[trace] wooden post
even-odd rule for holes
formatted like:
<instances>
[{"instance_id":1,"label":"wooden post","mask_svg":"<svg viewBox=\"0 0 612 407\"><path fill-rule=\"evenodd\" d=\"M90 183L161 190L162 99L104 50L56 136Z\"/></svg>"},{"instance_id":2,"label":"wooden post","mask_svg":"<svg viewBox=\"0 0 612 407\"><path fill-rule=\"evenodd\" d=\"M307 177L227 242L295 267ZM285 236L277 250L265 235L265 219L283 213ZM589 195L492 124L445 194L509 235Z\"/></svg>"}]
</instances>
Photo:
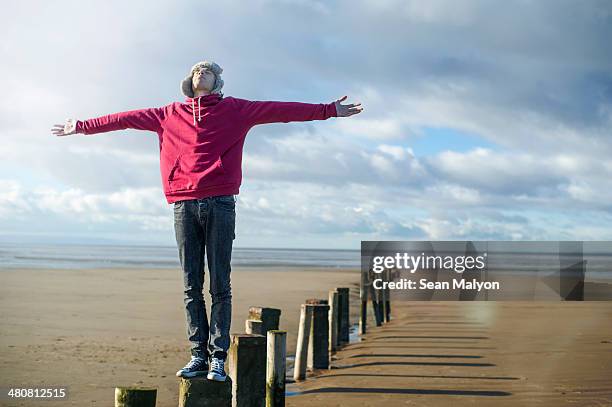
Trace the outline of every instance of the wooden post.
<instances>
[{"instance_id":1,"label":"wooden post","mask_svg":"<svg viewBox=\"0 0 612 407\"><path fill-rule=\"evenodd\" d=\"M312 322L310 331L310 335L308 351L308 367L311 369L329 369L329 352L328 348L329 334L329 324L328 319L329 309L329 305L319 304L321 305L312 305L313 309Z\"/></svg>"},{"instance_id":2,"label":"wooden post","mask_svg":"<svg viewBox=\"0 0 612 407\"><path fill-rule=\"evenodd\" d=\"M359 331L359 335L363 335L366 334L367 326L367 306L368 296L369 276L369 272L367 272L362 269L361 275L360 292L360 312Z\"/></svg>"},{"instance_id":3,"label":"wooden post","mask_svg":"<svg viewBox=\"0 0 612 407\"><path fill-rule=\"evenodd\" d=\"M257 320L262 321L263 325L262 335L266 335L269 330L279 330L281 310L276 308L262 307L253 306L249 308L249 320Z\"/></svg>"},{"instance_id":4,"label":"wooden post","mask_svg":"<svg viewBox=\"0 0 612 407\"><path fill-rule=\"evenodd\" d=\"M387 285L387 288L383 291L385 291L385 322L389 322L391 318L391 303L390 294L391 294L390 290ZM384 273L385 275L385 279L387 282L391 282L391 270L389 269L385 269Z\"/></svg>"},{"instance_id":5,"label":"wooden post","mask_svg":"<svg viewBox=\"0 0 612 407\"><path fill-rule=\"evenodd\" d=\"M378 289L376 290L378 299L377 298L378 312L378 318L377 325L382 325L384 322L384 290L382 289Z\"/></svg>"},{"instance_id":6,"label":"wooden post","mask_svg":"<svg viewBox=\"0 0 612 407\"><path fill-rule=\"evenodd\" d=\"M249 319L245 321L245 332L248 334L252 334L265 335L265 332L263 332L263 322L260 320L257 320Z\"/></svg>"},{"instance_id":7,"label":"wooden post","mask_svg":"<svg viewBox=\"0 0 612 407\"><path fill-rule=\"evenodd\" d=\"M265 398L266 392L265 388L266 368L266 337L261 335L253 334L230 334L231 340L228 358L229 375L232 381L232 407L257 406L261 406L265 405Z\"/></svg>"},{"instance_id":8,"label":"wooden post","mask_svg":"<svg viewBox=\"0 0 612 407\"><path fill-rule=\"evenodd\" d=\"M155 407L157 394L157 389L150 387L115 387L115 407Z\"/></svg>"},{"instance_id":9,"label":"wooden post","mask_svg":"<svg viewBox=\"0 0 612 407\"><path fill-rule=\"evenodd\" d=\"M285 386L286 364L286 331L278 330L271 330L267 332L267 357L266 380L266 407L285 407Z\"/></svg>"},{"instance_id":10,"label":"wooden post","mask_svg":"<svg viewBox=\"0 0 612 407\"><path fill-rule=\"evenodd\" d=\"M389 292L387 288L381 288L380 291L380 302L383 324L388 322L387 316L388 316L387 306L388 308L388 296ZM388 274L386 268L381 274L381 278L383 283L388 281Z\"/></svg>"},{"instance_id":11,"label":"wooden post","mask_svg":"<svg viewBox=\"0 0 612 407\"><path fill-rule=\"evenodd\" d=\"M338 343L337 336L338 338L338 327L337 323L338 313L338 292L335 290L329 290L329 300L328 302L330 306L328 320L329 318L329 353L331 358L331 353L336 351Z\"/></svg>"},{"instance_id":12,"label":"wooden post","mask_svg":"<svg viewBox=\"0 0 612 407\"><path fill-rule=\"evenodd\" d=\"M310 305L315 305L328 304L328 300L326 299L311 298L305 300L305 304Z\"/></svg>"},{"instance_id":13,"label":"wooden post","mask_svg":"<svg viewBox=\"0 0 612 407\"><path fill-rule=\"evenodd\" d=\"M382 325L382 316L380 307L379 302L379 291L381 291L376 289L375 290L373 280L372 282L369 286L369 290L372 304L373 312L374 310L375 322L377 327Z\"/></svg>"},{"instance_id":14,"label":"wooden post","mask_svg":"<svg viewBox=\"0 0 612 407\"><path fill-rule=\"evenodd\" d=\"M228 376L225 381L221 382L209 380L204 375L191 378L181 378L179 385L179 407L231 407L232 403L232 379Z\"/></svg>"},{"instance_id":15,"label":"wooden post","mask_svg":"<svg viewBox=\"0 0 612 407\"><path fill-rule=\"evenodd\" d=\"M349 343L349 329L350 325L349 316L349 288L337 288L338 294L339 313L339 317L338 334L340 343Z\"/></svg>"},{"instance_id":16,"label":"wooden post","mask_svg":"<svg viewBox=\"0 0 612 407\"><path fill-rule=\"evenodd\" d=\"M249 316L246 322L246 333L263 335L265 340L267 341L267 332L270 330L279 330L281 310L274 308L253 306L249 308ZM261 321L259 323L255 321Z\"/></svg>"},{"instance_id":17,"label":"wooden post","mask_svg":"<svg viewBox=\"0 0 612 407\"><path fill-rule=\"evenodd\" d=\"M301 307L300 320L298 330L298 334L296 350L296 354L294 368L294 381L303 380L306 378L307 358L312 317L313 313L313 305L302 304Z\"/></svg>"}]
</instances>

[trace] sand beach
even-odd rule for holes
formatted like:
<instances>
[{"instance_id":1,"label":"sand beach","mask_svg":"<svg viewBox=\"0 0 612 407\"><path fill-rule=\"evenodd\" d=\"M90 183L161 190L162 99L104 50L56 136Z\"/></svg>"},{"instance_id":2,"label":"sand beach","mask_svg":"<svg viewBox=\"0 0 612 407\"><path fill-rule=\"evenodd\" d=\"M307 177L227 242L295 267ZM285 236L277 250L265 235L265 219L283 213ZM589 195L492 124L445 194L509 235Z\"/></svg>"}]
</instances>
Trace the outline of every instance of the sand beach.
<instances>
[{"instance_id":1,"label":"sand beach","mask_svg":"<svg viewBox=\"0 0 612 407\"><path fill-rule=\"evenodd\" d=\"M93 269L73 270L39 269L3 269L0 273L0 336L1 356L0 375L5 386L68 386L69 399L62 401L45 401L45 405L108 406L114 404L114 386L135 385L158 387L158 407L175 407L178 403L178 378L174 375L189 359L189 344L187 340L182 294L182 273L180 269ZM232 267L233 307L231 333L244 333L249 306L267 306L282 309L280 329L287 330L287 355L295 354L300 307L306 298L327 298L329 290L338 287L352 287L353 293L358 294L359 270L283 267ZM39 401L5 402L1 405L20 406L40 405ZM357 301L352 301L352 321L357 321ZM205 301L210 306L206 276Z\"/></svg>"},{"instance_id":2,"label":"sand beach","mask_svg":"<svg viewBox=\"0 0 612 407\"><path fill-rule=\"evenodd\" d=\"M286 406L409 406L485 405L504 406L612 406L612 303L607 301L563 302L508 302L406 301L392 295L392 320L377 328L370 313L367 333L345 346L333 356L331 368L309 373L307 380L288 384ZM112 406L115 386L136 385L158 387L158 407L177 406L179 380L174 373L188 361L189 353L182 299L182 277L180 269L98 269L84 270L44 269L3 269L0 273L0 303L2 311L0 338L2 353L0 372L4 385L27 386L68 386L68 401L46 401L44 405ZM300 305L306 298L325 298L333 287L350 287L351 323L357 324L359 271L349 269L284 267L232 267L233 306L231 333L243 333L249 306L268 306L282 309L280 329L287 330L287 356L295 354ZM3 403L7 406L30 406L41 404L33 401ZM210 296L205 288L205 301L210 305Z\"/></svg>"}]
</instances>

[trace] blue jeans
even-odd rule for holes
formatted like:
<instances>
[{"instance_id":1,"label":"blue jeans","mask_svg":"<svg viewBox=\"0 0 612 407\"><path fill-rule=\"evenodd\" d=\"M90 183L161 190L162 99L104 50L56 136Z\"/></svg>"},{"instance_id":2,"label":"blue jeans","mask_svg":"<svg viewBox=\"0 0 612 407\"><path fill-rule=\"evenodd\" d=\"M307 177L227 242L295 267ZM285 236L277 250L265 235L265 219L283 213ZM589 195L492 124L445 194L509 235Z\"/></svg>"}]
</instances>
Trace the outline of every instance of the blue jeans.
<instances>
[{"instance_id":1,"label":"blue jeans","mask_svg":"<svg viewBox=\"0 0 612 407\"><path fill-rule=\"evenodd\" d=\"M180 201L174 203L174 218L175 232L184 282L184 301L186 314L188 339L191 343L191 355L207 358L212 356L226 360L230 341L229 335L232 307L231 302L232 298L230 281L232 244L235 237L235 206L236 200L233 194ZM205 255L210 275L210 292L212 301L209 324L203 296Z\"/></svg>"}]
</instances>

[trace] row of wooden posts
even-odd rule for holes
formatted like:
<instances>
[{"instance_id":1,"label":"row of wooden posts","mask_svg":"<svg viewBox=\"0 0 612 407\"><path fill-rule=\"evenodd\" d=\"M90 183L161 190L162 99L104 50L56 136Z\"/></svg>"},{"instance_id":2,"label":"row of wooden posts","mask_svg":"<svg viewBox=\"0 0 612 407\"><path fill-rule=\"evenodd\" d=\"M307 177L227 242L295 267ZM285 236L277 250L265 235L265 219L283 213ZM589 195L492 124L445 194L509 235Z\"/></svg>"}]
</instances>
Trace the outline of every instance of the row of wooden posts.
<instances>
[{"instance_id":1,"label":"row of wooden posts","mask_svg":"<svg viewBox=\"0 0 612 407\"><path fill-rule=\"evenodd\" d=\"M179 385L179 407L230 406L234 407L251 406L265 407L285 406L286 361L286 331L279 330L281 309L251 306L245 325L246 334L230 334L231 340L227 363L229 372L225 382L210 381L206 377L182 378ZM301 308L293 376L295 381L305 380L307 370L328 369L333 353L349 341L349 288L341 287L330 291L327 299L307 299ZM130 387L116 387L115 392L115 407L155 407L156 388ZM363 315L360 325L365 333L365 325ZM390 312L388 302L386 312Z\"/></svg>"},{"instance_id":2,"label":"row of wooden posts","mask_svg":"<svg viewBox=\"0 0 612 407\"><path fill-rule=\"evenodd\" d=\"M374 273L370 269L368 273L361 272L360 297L360 310L359 335L365 334L367 330L367 310L368 296L370 297L374 315L376 326L380 326L384 323L390 322L391 316L391 306L390 289L387 287L383 289L375 289L374 284L374 279L379 279L383 282L389 282L393 281L398 277L397 270L391 269L386 269L381 273Z\"/></svg>"}]
</instances>

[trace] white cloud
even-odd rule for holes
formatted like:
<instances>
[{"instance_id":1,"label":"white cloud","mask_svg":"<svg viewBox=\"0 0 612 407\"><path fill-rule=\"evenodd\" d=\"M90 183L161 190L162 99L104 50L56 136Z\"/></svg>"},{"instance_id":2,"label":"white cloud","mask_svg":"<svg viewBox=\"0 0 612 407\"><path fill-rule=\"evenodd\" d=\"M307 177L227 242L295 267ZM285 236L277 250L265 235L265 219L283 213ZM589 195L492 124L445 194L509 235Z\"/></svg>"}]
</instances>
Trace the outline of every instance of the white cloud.
<instances>
[{"instance_id":1,"label":"white cloud","mask_svg":"<svg viewBox=\"0 0 612 407\"><path fill-rule=\"evenodd\" d=\"M415 157L413 152L410 147L405 147L393 145L382 144L377 147L380 151L389 155L396 161L400 161Z\"/></svg>"},{"instance_id":2,"label":"white cloud","mask_svg":"<svg viewBox=\"0 0 612 407\"><path fill-rule=\"evenodd\" d=\"M5 219L10 219L14 215L20 215L27 212L32 208L24 198L24 192L21 186L17 181L13 180L0 179L0 220Z\"/></svg>"},{"instance_id":3,"label":"white cloud","mask_svg":"<svg viewBox=\"0 0 612 407\"><path fill-rule=\"evenodd\" d=\"M8 225L13 222L10 215L15 213L37 219L44 219L49 216L56 216L67 221L85 224L90 222L111 224L115 222L129 222L141 230L156 229L167 229L169 224L167 219L170 212L167 204L161 200L161 191L156 188L146 188L138 189L128 188L108 194L98 193L88 193L82 190L72 188L60 190L45 186L28 189L15 180L0 180L0 215ZM44 222L39 226L44 229Z\"/></svg>"},{"instance_id":4,"label":"white cloud","mask_svg":"<svg viewBox=\"0 0 612 407\"><path fill-rule=\"evenodd\" d=\"M356 116L349 120L339 120L334 123L332 129L336 130L341 134L347 136L367 138L375 140L399 140L405 138L406 135L402 128L401 122L396 117L378 118L372 118L370 119Z\"/></svg>"}]
</instances>

